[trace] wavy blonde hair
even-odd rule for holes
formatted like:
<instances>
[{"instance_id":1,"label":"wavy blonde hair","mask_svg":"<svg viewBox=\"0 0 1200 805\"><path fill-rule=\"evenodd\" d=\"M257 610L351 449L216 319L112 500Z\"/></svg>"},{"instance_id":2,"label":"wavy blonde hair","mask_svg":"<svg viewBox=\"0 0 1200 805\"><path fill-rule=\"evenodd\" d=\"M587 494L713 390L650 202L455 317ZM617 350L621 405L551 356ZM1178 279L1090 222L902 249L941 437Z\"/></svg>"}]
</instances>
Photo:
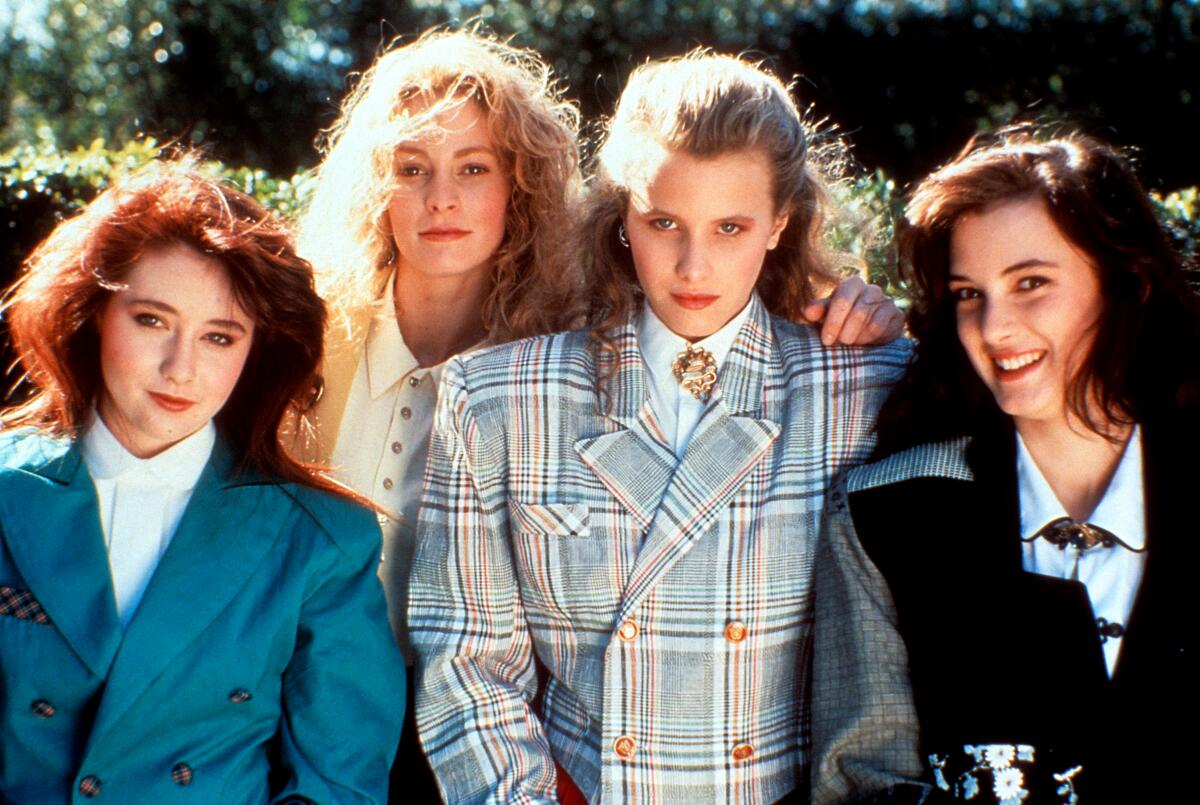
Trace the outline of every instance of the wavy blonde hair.
<instances>
[{"instance_id":1,"label":"wavy blonde hair","mask_svg":"<svg viewBox=\"0 0 1200 805\"><path fill-rule=\"evenodd\" d=\"M325 133L320 147L326 156L316 172L316 188L300 220L300 252L315 265L318 289L338 322L347 326L353 314L379 298L395 257L393 240L383 220L394 189L397 145L443 132L437 118L468 103L477 103L486 111L489 134L513 186L507 208L505 236L492 265L493 288L483 304L482 318L489 340L495 343L562 329L577 319L581 296L578 270L563 246L563 232L571 229L581 186L577 140L579 115L575 107L565 100L548 66L532 51L519 49L476 30L454 31L430 30L410 44L389 49L364 73L346 100L339 118Z\"/></svg>"},{"instance_id":2,"label":"wavy blonde hair","mask_svg":"<svg viewBox=\"0 0 1200 805\"><path fill-rule=\"evenodd\" d=\"M767 156L773 179L771 191L776 212L788 212L789 220L776 248L768 252L756 286L769 312L802 321L804 306L836 283L845 256L832 254L825 246L827 216L831 203L825 174L839 171L848 160L844 144L835 138L814 149L812 133L786 86L758 63L697 49L683 56L646 63L634 71L620 97L616 111L606 125L596 156L590 196L581 220L580 259L590 261L588 297L592 300L588 320L597 341L606 345L605 332L623 324L642 300L630 249L621 242L617 233L634 185L646 181L647 161L657 151L648 144L705 158L747 148L761 149Z\"/></svg>"}]
</instances>

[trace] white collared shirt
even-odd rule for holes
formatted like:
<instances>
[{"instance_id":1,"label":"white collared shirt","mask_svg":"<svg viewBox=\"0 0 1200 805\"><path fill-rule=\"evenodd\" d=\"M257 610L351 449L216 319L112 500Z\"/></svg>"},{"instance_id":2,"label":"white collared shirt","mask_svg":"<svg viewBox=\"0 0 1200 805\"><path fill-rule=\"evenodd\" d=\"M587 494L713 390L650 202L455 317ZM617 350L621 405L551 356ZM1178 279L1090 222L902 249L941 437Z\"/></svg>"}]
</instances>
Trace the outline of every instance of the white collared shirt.
<instances>
[{"instance_id":1,"label":"white collared shirt","mask_svg":"<svg viewBox=\"0 0 1200 805\"><path fill-rule=\"evenodd\" d=\"M394 272L373 316L340 423L331 458L336 477L389 512L389 516L380 516L383 546L379 574L388 599L390 625L410 665L412 660L405 619L409 572L415 547L415 529L436 402L437 387L444 364L421 368L401 337L394 310L395 276Z\"/></svg>"},{"instance_id":2,"label":"white collared shirt","mask_svg":"<svg viewBox=\"0 0 1200 805\"><path fill-rule=\"evenodd\" d=\"M652 310L648 302L644 302L636 327L638 344L643 359L649 396L660 427L677 458L683 456L697 424L707 405L682 389L673 374L673 364L676 358L691 343L706 350L713 355L719 372L740 329L749 314L750 302L721 329L697 342L690 342L670 330Z\"/></svg>"},{"instance_id":3,"label":"white collared shirt","mask_svg":"<svg viewBox=\"0 0 1200 805\"><path fill-rule=\"evenodd\" d=\"M210 457L215 443L216 431L211 420L197 432L151 458L140 459L125 449L98 415L94 415L91 424L81 438L81 451L97 492L101 525L109 555L118 616L123 629L128 625L156 568L169 545L198 480Z\"/></svg>"},{"instance_id":4,"label":"white collared shirt","mask_svg":"<svg viewBox=\"0 0 1200 805\"><path fill-rule=\"evenodd\" d=\"M1144 573L1146 536L1140 428L1135 427L1116 470L1102 498L1087 521L1112 533L1134 550L1130 550L1119 544L1106 548L1098 546L1082 552L1072 546L1061 549L1041 538L1023 543L1023 567L1027 571L1060 578L1071 578L1077 567L1077 578L1086 586L1095 617L1126 626ZM1021 534L1027 541L1050 521L1068 516L1018 434L1017 467ZM1114 672L1122 641L1120 637L1109 637L1102 645L1109 675Z\"/></svg>"}]
</instances>

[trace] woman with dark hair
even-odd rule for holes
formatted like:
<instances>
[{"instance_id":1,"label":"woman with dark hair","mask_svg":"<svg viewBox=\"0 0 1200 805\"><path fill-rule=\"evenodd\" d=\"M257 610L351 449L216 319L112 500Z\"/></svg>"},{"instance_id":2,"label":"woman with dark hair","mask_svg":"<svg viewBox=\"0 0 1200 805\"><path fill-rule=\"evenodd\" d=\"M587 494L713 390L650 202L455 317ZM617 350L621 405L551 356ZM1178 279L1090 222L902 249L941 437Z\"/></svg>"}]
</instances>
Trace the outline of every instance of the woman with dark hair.
<instances>
[{"instance_id":1,"label":"woman with dark hair","mask_svg":"<svg viewBox=\"0 0 1200 805\"><path fill-rule=\"evenodd\" d=\"M1142 186L1115 150L1082 134L1043 138L1024 128L979 140L916 187L899 244L915 293L910 325L919 342L913 365L880 415L880 462L854 469L833 496L818 576L814 735L818 745L816 801L846 801L918 778L940 795L1007 802L1170 802L1180 791L1185 748L1167 727L1175 713L1194 711L1196 699L1185 664L1194 631L1185 594L1195 552L1185 530L1193 515L1188 500L1200 484L1200 307Z\"/></svg>"},{"instance_id":2,"label":"woman with dark hair","mask_svg":"<svg viewBox=\"0 0 1200 805\"><path fill-rule=\"evenodd\" d=\"M62 224L35 251L4 304L13 342L33 395L3 413L0 437L0 706L6 737L0 744L0 788L6 801L51 803L103 796L120 801L268 802L281 800L383 802L389 764L402 719L404 669L387 627L383 594L375 576L379 534L373 516L340 487L289 457L280 444L281 427L293 427L313 392L325 315L307 262L297 257L281 224L250 198L180 163L153 163L105 191L79 216Z\"/></svg>"}]
</instances>

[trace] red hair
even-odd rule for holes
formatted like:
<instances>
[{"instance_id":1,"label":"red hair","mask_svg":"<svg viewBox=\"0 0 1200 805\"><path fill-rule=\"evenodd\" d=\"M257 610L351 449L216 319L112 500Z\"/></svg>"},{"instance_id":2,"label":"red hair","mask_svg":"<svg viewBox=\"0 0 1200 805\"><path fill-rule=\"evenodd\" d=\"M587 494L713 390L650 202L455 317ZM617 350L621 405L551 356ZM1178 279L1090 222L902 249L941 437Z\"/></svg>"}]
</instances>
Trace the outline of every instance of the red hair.
<instances>
[{"instance_id":1,"label":"red hair","mask_svg":"<svg viewBox=\"0 0 1200 805\"><path fill-rule=\"evenodd\" d=\"M281 428L299 428L316 386L326 314L324 305L315 292L311 265L295 253L286 226L249 196L200 173L194 158L152 162L108 188L76 217L59 225L25 262L23 274L6 295L4 305L14 349L32 391L30 398L0 414L4 426L31 426L51 435L75 439L88 421L101 384L97 316L137 260L150 250L182 244L218 261L226 269L237 300L255 322L253 341L244 369L228 401L215 418L222 436L231 444L239 467L256 469L273 479L303 483L332 491L344 490L287 454L280 442Z\"/></svg>"}]
</instances>

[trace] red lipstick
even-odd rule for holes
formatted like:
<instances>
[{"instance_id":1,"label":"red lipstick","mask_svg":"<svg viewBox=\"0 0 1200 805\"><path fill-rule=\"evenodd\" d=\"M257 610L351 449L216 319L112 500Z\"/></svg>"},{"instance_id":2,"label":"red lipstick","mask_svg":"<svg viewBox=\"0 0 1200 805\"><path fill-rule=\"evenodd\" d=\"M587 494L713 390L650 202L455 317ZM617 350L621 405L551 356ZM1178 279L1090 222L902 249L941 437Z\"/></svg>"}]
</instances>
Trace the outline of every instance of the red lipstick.
<instances>
[{"instance_id":1,"label":"red lipstick","mask_svg":"<svg viewBox=\"0 0 1200 805\"><path fill-rule=\"evenodd\" d=\"M421 231L418 233L421 238L429 241L438 242L447 242L460 239L470 234L471 231L452 227L436 227Z\"/></svg>"},{"instance_id":2,"label":"red lipstick","mask_svg":"<svg viewBox=\"0 0 1200 805\"><path fill-rule=\"evenodd\" d=\"M194 405L194 402L185 398L176 397L156 392L148 392L150 397L161 407L170 412L178 413L186 410Z\"/></svg>"},{"instance_id":3,"label":"red lipstick","mask_svg":"<svg viewBox=\"0 0 1200 805\"><path fill-rule=\"evenodd\" d=\"M700 310L706 308L717 300L720 296L708 294L682 294L672 293L672 299L680 306L689 310Z\"/></svg>"}]
</instances>

